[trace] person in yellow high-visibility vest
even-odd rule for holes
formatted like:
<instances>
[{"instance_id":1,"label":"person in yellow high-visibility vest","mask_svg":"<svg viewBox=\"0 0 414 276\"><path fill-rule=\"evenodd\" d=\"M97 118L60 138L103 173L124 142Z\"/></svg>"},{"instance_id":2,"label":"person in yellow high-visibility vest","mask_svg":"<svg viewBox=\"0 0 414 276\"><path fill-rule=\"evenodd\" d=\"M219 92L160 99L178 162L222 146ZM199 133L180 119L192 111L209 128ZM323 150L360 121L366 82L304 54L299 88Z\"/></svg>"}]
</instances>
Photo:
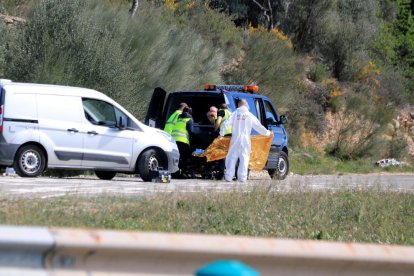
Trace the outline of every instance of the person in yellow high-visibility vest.
<instances>
[{"instance_id":1,"label":"person in yellow high-visibility vest","mask_svg":"<svg viewBox=\"0 0 414 276\"><path fill-rule=\"evenodd\" d=\"M190 138L193 133L193 126L192 109L186 105L183 110L182 114L180 114L172 129L171 135L175 140L180 153L179 168L182 174L184 173L190 161L191 155Z\"/></svg>"},{"instance_id":2,"label":"person in yellow high-visibility vest","mask_svg":"<svg viewBox=\"0 0 414 276\"><path fill-rule=\"evenodd\" d=\"M227 106L228 105L224 103L222 104L221 104L220 108L217 112L217 118L215 121L214 131L219 131L222 127L225 121L230 117L231 113L228 108ZM232 131L230 126L226 131L225 135L229 135Z\"/></svg>"},{"instance_id":3,"label":"person in yellow high-visibility vest","mask_svg":"<svg viewBox=\"0 0 414 276\"><path fill-rule=\"evenodd\" d=\"M182 114L184 108L188 106L185 102L179 104L179 107L175 112L174 111L166 122L164 129L164 131L170 134L172 133L172 128L173 130L174 125L178 118L180 114Z\"/></svg>"}]
</instances>

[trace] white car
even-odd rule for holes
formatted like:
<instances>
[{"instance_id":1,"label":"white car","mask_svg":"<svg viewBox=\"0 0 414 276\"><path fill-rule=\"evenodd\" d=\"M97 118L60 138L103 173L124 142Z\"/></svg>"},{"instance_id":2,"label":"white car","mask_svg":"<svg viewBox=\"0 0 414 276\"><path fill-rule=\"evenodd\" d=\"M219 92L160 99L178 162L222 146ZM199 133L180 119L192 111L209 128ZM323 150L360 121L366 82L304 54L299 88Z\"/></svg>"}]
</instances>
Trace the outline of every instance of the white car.
<instances>
[{"instance_id":1,"label":"white car","mask_svg":"<svg viewBox=\"0 0 414 276\"><path fill-rule=\"evenodd\" d=\"M146 126L139 121L120 105L102 93L88 89L63 86L34 84L28 83L15 83L8 80L0 80L0 166L13 166L18 175L24 177L35 177L41 174L46 168L93 170L100 179L110 180L119 172L139 174L144 181L151 181L151 171L156 171L160 167L173 173L178 170L179 152L173 138L163 131Z\"/></svg>"}]
</instances>

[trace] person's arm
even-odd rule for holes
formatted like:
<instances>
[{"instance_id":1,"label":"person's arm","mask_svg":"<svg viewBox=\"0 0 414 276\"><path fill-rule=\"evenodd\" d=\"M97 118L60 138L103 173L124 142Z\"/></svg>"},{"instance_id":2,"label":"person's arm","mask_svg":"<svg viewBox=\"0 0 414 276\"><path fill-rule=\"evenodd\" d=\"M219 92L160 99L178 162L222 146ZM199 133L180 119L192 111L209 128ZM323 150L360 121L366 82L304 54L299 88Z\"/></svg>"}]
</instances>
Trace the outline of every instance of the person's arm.
<instances>
[{"instance_id":1,"label":"person's arm","mask_svg":"<svg viewBox=\"0 0 414 276\"><path fill-rule=\"evenodd\" d=\"M223 110L219 110L217 114L217 118L214 126L214 131L219 130L220 126L221 123L225 115L225 111Z\"/></svg>"},{"instance_id":2,"label":"person's arm","mask_svg":"<svg viewBox=\"0 0 414 276\"><path fill-rule=\"evenodd\" d=\"M222 119L222 117L220 116L218 116L215 122L214 129L215 131L219 129Z\"/></svg>"},{"instance_id":3,"label":"person's arm","mask_svg":"<svg viewBox=\"0 0 414 276\"><path fill-rule=\"evenodd\" d=\"M253 129L257 131L258 133L262 135L267 136L272 135L270 134L274 133L266 129L254 115L250 113L250 116L252 121L252 125Z\"/></svg>"},{"instance_id":4,"label":"person's arm","mask_svg":"<svg viewBox=\"0 0 414 276\"><path fill-rule=\"evenodd\" d=\"M186 128L188 132L190 135L190 136L193 135L194 131L193 125L193 121L192 119L188 121L186 125Z\"/></svg>"},{"instance_id":5,"label":"person's arm","mask_svg":"<svg viewBox=\"0 0 414 276\"><path fill-rule=\"evenodd\" d=\"M217 117L214 127L214 131L219 130L220 126L221 123L225 115L225 111L223 110L219 110L217 113Z\"/></svg>"}]
</instances>

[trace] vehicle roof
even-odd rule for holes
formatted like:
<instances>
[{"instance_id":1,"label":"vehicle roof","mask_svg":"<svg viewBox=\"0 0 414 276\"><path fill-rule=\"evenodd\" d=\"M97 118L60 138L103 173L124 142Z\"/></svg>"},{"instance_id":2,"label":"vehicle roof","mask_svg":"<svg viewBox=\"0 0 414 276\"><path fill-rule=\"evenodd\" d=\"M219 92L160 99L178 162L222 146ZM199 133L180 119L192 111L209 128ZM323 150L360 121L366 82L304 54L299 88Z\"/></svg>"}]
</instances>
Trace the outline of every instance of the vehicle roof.
<instances>
[{"instance_id":1,"label":"vehicle roof","mask_svg":"<svg viewBox=\"0 0 414 276\"><path fill-rule=\"evenodd\" d=\"M39 94L45 94L67 96L90 97L105 100L111 99L102 93L92 89L76 87L58 85L40 84L29 83L9 82L6 83L1 83L0 87L3 87L6 91L16 93Z\"/></svg>"},{"instance_id":2,"label":"vehicle roof","mask_svg":"<svg viewBox=\"0 0 414 276\"><path fill-rule=\"evenodd\" d=\"M236 92L234 91L220 91L214 90L210 91L202 90L190 90L188 91L176 91L169 94L169 96L174 95L172 94L187 93L200 93L200 95L204 94L214 94L219 95L222 93L227 94L225 95L230 95L233 97L246 97L263 98L267 99L269 98L261 94L255 93Z\"/></svg>"}]
</instances>

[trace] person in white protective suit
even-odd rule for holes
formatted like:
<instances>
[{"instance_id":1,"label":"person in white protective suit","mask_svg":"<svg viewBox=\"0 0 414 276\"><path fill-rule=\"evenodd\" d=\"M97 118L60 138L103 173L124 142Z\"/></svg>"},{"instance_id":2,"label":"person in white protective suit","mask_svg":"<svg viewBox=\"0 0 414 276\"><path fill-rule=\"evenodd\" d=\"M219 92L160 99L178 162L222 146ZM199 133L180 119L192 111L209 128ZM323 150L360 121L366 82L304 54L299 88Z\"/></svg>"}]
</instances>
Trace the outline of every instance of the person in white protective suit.
<instances>
[{"instance_id":1,"label":"person in white protective suit","mask_svg":"<svg viewBox=\"0 0 414 276\"><path fill-rule=\"evenodd\" d=\"M237 173L238 181L244 182L247 180L248 166L250 158L251 148L251 141L250 136L252 128L262 135L268 136L274 134L259 123L261 122L248 110L248 105L245 99L241 99L238 103L238 107L236 111L231 114L224 124L220 131L220 139L224 136L228 128L232 127L232 135L229 150L225 162L226 169L225 178L226 181L232 181L235 173L235 167L238 159L240 160Z\"/></svg>"}]
</instances>

